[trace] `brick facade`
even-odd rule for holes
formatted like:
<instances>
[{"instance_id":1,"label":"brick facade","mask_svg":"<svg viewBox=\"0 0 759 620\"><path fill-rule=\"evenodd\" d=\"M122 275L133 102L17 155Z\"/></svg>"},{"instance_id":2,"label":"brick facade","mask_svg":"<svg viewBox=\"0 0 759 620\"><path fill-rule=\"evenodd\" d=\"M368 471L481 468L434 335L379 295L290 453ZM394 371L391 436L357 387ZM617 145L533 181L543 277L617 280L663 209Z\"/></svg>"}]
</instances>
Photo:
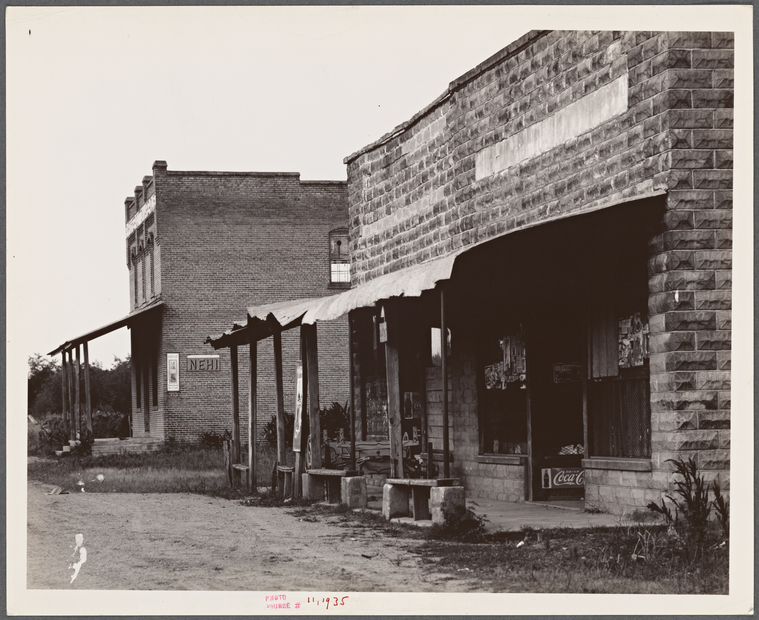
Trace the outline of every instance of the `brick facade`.
<instances>
[{"instance_id":1,"label":"brick facade","mask_svg":"<svg viewBox=\"0 0 759 620\"><path fill-rule=\"evenodd\" d=\"M648 241L648 309L650 333L650 464L596 463L586 469L586 498L597 507L617 513L640 506L673 486L668 458L693 456L709 480L718 477L723 487L729 487L732 203L733 35L728 33L532 31L454 82L439 99L384 137L347 158L350 240L354 282L360 283L561 216L661 194L664 211ZM498 498L518 499L523 468L507 463L481 463L476 458L480 450L470 407L477 407L477 394L466 396L454 386L452 408L457 473L475 493ZM454 349L453 384L464 379L467 359Z\"/></svg>"},{"instance_id":2,"label":"brick facade","mask_svg":"<svg viewBox=\"0 0 759 620\"><path fill-rule=\"evenodd\" d=\"M127 242L138 249L129 261L132 311L161 299L164 305L158 331L152 336L137 325L133 330L137 343L133 350L135 372L145 364L145 347L152 347L151 355L157 354L158 403L150 408L150 429L146 431L144 403L138 410L133 375L133 435L194 442L204 432L232 431L230 349L215 351L204 342L207 336L223 332L237 320L244 320L246 306L330 294L329 232L347 225L346 183L328 181L301 181L297 173L180 172L168 170L165 162L155 162L152 177L146 177L134 199L127 199ZM346 317L319 326L318 341L322 406L348 400L348 331ZM270 339L258 344L258 388L259 434L275 413L274 360ZM286 411L293 412L295 388L295 363L300 360L298 331L283 333L283 373ZM241 440L247 442L249 347L244 345L238 349ZM166 353L179 353L180 391L167 392ZM219 370L190 372L187 355L219 355ZM154 275L146 296L139 285L143 263L149 272L151 249ZM141 224L131 236L130 229L144 214L139 211L146 206L153 211L145 219L153 228ZM153 243L140 250L140 237L153 231ZM152 382L154 368L150 366L148 383Z\"/></svg>"}]
</instances>

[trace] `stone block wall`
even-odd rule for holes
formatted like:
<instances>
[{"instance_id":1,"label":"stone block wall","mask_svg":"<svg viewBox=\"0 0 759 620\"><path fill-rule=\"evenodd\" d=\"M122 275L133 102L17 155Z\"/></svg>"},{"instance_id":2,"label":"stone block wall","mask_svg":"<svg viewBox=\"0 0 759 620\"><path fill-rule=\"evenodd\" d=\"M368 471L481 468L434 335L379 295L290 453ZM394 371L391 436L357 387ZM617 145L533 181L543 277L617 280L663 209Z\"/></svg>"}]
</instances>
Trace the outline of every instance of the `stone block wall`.
<instances>
[{"instance_id":1,"label":"stone block wall","mask_svg":"<svg viewBox=\"0 0 759 620\"><path fill-rule=\"evenodd\" d=\"M599 208L664 193L666 208L650 246L651 412L652 484L662 492L672 488L670 458L694 456L709 478L719 478L724 488L729 485L730 348L732 201L733 34L721 32L532 31L450 84L447 92L403 125L347 158L350 238L354 277L358 283L580 210ZM587 480L599 498L615 497L617 486L592 469Z\"/></svg>"}]
</instances>

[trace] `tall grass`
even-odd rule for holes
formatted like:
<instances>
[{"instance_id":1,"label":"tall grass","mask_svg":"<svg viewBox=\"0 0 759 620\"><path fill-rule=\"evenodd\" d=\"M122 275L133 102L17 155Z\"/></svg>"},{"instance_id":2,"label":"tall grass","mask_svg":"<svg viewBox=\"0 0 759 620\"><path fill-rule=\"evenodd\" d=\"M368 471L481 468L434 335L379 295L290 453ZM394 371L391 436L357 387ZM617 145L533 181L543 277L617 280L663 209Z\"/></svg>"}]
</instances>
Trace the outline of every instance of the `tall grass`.
<instances>
[{"instance_id":1,"label":"tall grass","mask_svg":"<svg viewBox=\"0 0 759 620\"><path fill-rule=\"evenodd\" d=\"M230 490L224 467L222 450L191 447L172 447L151 453L74 457L35 462L28 466L29 477L73 493L87 492L158 493L193 492L227 495Z\"/></svg>"}]
</instances>

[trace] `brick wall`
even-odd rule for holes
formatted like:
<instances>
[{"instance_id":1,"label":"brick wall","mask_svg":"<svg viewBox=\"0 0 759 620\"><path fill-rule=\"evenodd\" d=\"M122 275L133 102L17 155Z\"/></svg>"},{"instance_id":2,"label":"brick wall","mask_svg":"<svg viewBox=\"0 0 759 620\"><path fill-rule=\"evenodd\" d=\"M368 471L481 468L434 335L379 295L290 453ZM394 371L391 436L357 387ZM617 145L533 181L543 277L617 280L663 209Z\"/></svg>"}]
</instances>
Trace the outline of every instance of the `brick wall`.
<instances>
[{"instance_id":1,"label":"brick wall","mask_svg":"<svg viewBox=\"0 0 759 620\"><path fill-rule=\"evenodd\" d=\"M666 192L666 212L661 223L664 232L651 239L650 281L652 473L633 476L640 488L672 489L668 457L695 455L703 471L729 485L730 290L731 285L733 36L729 33L539 31L529 33L454 82L443 96L385 137L347 158L351 249L355 281L362 282L563 214L628 201L659 191ZM588 480L600 499L621 502L615 481L593 469Z\"/></svg>"},{"instance_id":2,"label":"brick wall","mask_svg":"<svg viewBox=\"0 0 759 620\"><path fill-rule=\"evenodd\" d=\"M244 319L246 306L329 294L328 232L347 224L346 187L344 182L304 182L295 174L188 172L169 171L160 161L154 167L158 232L156 247L156 286L164 303L158 373L161 408L150 417L166 422L152 428L180 441L196 439L201 432L232 430L230 349L214 351L203 340L232 326L233 321ZM348 400L347 318L318 325L321 405ZM259 433L275 412L274 368L272 344L270 339L259 343L258 364ZM297 329L283 334L283 371L286 411L293 412L295 364L299 359L299 334ZM249 346L239 347L240 419L243 442L247 442ZM188 373L187 355L220 354L220 371ZM180 392L166 392L166 353L180 353Z\"/></svg>"}]
</instances>

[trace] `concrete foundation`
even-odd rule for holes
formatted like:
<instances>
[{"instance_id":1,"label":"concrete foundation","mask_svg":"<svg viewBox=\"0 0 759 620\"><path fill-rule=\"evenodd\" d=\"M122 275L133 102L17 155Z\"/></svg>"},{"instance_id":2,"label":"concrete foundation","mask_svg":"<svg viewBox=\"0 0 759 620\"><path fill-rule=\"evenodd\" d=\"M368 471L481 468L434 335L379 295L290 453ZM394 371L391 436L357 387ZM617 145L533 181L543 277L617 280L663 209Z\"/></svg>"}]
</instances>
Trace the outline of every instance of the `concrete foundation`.
<instances>
[{"instance_id":1,"label":"concrete foundation","mask_svg":"<svg viewBox=\"0 0 759 620\"><path fill-rule=\"evenodd\" d=\"M383 490L382 514L385 519L389 520L396 517L404 517L409 516L409 488L400 486L385 484Z\"/></svg>"},{"instance_id":2,"label":"concrete foundation","mask_svg":"<svg viewBox=\"0 0 759 620\"><path fill-rule=\"evenodd\" d=\"M366 479L362 476L355 476L351 477L345 477L341 479L341 502L352 508L366 508L367 504L367 488Z\"/></svg>"},{"instance_id":3,"label":"concrete foundation","mask_svg":"<svg viewBox=\"0 0 759 620\"><path fill-rule=\"evenodd\" d=\"M304 499L320 501L324 501L324 488L323 481L314 476L312 476L306 473L302 473L302 491Z\"/></svg>"},{"instance_id":4,"label":"concrete foundation","mask_svg":"<svg viewBox=\"0 0 759 620\"><path fill-rule=\"evenodd\" d=\"M445 513L450 512L457 508L463 509L466 507L465 496L465 491L463 486L452 486L448 487L434 487L430 489L430 510L432 518L432 522L441 524L445 522Z\"/></svg>"}]
</instances>

